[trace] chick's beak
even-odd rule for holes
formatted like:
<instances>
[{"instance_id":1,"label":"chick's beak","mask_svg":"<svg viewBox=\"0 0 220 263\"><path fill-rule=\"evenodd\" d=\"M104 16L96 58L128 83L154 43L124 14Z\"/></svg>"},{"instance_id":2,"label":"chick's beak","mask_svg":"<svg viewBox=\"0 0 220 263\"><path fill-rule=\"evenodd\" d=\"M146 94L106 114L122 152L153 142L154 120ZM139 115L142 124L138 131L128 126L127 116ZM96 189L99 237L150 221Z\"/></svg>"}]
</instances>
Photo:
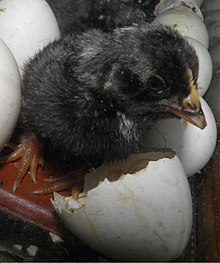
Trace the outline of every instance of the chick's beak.
<instances>
[{"instance_id":1,"label":"chick's beak","mask_svg":"<svg viewBox=\"0 0 220 263\"><path fill-rule=\"evenodd\" d=\"M188 122L202 129L203 129L207 126L206 122L205 117L201 107L198 91L196 85L195 85L191 83L190 88L190 94L183 100L181 105L166 105L166 107L167 111L181 118L182 118Z\"/></svg>"}]
</instances>

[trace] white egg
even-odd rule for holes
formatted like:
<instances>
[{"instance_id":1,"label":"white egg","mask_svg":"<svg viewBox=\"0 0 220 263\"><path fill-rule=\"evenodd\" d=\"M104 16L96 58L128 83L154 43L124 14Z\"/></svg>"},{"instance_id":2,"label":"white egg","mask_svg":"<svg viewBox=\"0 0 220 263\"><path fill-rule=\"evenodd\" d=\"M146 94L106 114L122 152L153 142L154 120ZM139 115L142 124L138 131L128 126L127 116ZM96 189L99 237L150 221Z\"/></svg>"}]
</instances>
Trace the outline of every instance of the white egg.
<instances>
[{"instance_id":1,"label":"white egg","mask_svg":"<svg viewBox=\"0 0 220 263\"><path fill-rule=\"evenodd\" d=\"M155 18L155 21L160 23L163 24L168 25L175 29L184 36L193 38L200 42L202 44L207 48L209 43L208 33L205 25L198 16L192 13L185 10L171 9L159 15Z\"/></svg>"},{"instance_id":2,"label":"white egg","mask_svg":"<svg viewBox=\"0 0 220 263\"><path fill-rule=\"evenodd\" d=\"M204 20L203 15L196 1L194 1L195 3L192 2L192 1L170 0L162 0L155 6L155 10L154 12L156 16L157 16L168 10L172 9L179 10L185 10L197 15L202 21Z\"/></svg>"},{"instance_id":3,"label":"white egg","mask_svg":"<svg viewBox=\"0 0 220 263\"><path fill-rule=\"evenodd\" d=\"M182 165L173 152L156 152L133 155L127 162L122 162L110 167L102 166L87 176L85 182L84 194L77 200L70 197L65 198L55 193L55 201L52 202L59 215L75 236L95 250L112 259L123 261L171 261L177 258L184 250L188 242L191 231L192 221L192 203L189 185Z\"/></svg>"},{"instance_id":4,"label":"white egg","mask_svg":"<svg viewBox=\"0 0 220 263\"><path fill-rule=\"evenodd\" d=\"M11 50L16 60L19 67L20 72L22 73L22 69L26 61L46 45L50 42L58 38L60 34L57 22L55 17L51 9L45 0L0 0L0 22L1 26L0 29L0 36Z\"/></svg>"},{"instance_id":5,"label":"white egg","mask_svg":"<svg viewBox=\"0 0 220 263\"><path fill-rule=\"evenodd\" d=\"M145 145L146 149L159 148L170 148L176 152L184 167L186 172L187 176L193 175L201 170L207 163L210 159L214 151L216 145L217 135L217 129L215 120L211 110L208 105L203 98L200 98L201 103L204 114L206 119L207 125L203 130L198 128L191 124L186 122L181 119L173 118L158 121L155 125L153 125L149 132L147 132L145 140Z\"/></svg>"},{"instance_id":6,"label":"white egg","mask_svg":"<svg viewBox=\"0 0 220 263\"><path fill-rule=\"evenodd\" d=\"M19 115L21 103L21 99L20 76L17 64L11 52L2 39L0 39L0 98L0 150L3 148L4 144L8 142L13 132Z\"/></svg>"},{"instance_id":7,"label":"white egg","mask_svg":"<svg viewBox=\"0 0 220 263\"><path fill-rule=\"evenodd\" d=\"M185 38L195 50L197 54L199 61L199 72L197 84L198 84L198 91L201 96L203 96L209 87L212 77L213 69L213 65L211 57L208 51L201 43L194 39L193 38L185 37Z\"/></svg>"}]
</instances>

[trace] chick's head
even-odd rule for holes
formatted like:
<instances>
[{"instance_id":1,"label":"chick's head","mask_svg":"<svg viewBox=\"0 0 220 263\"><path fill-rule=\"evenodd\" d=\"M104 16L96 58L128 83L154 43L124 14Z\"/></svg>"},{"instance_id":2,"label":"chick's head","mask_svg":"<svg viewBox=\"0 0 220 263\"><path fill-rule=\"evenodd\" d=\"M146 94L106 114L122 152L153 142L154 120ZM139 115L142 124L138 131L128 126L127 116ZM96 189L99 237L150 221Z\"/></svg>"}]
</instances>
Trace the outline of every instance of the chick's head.
<instances>
[{"instance_id":1,"label":"chick's head","mask_svg":"<svg viewBox=\"0 0 220 263\"><path fill-rule=\"evenodd\" d=\"M203 129L206 125L205 118L201 108L197 86L198 72L198 58L195 51L179 33L167 26L157 25L153 25L148 26L144 25L130 29L126 29L124 33L123 40L125 44L122 54L120 66L117 67L116 74L117 81L116 85L129 103L127 109L131 115L148 120L154 120L167 117L171 114L184 119L189 122ZM133 52L128 52L131 48Z\"/></svg>"}]
</instances>

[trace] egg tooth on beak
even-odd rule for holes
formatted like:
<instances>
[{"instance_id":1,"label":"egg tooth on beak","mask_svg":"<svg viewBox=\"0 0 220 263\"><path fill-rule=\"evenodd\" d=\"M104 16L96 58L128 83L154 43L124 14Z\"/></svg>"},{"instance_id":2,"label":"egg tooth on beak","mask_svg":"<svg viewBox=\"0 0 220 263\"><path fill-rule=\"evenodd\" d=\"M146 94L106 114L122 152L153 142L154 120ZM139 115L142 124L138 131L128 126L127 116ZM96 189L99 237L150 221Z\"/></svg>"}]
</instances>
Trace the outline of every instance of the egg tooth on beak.
<instances>
[{"instance_id":1,"label":"egg tooth on beak","mask_svg":"<svg viewBox=\"0 0 220 263\"><path fill-rule=\"evenodd\" d=\"M167 111L181 118L182 118L188 122L202 129L204 129L207 125L205 117L201 107L201 104L199 99L199 95L196 84L194 82L192 74L192 72L189 68L188 72L189 78L190 94L184 99L180 105L167 105L169 104L163 105L166 107Z\"/></svg>"}]
</instances>

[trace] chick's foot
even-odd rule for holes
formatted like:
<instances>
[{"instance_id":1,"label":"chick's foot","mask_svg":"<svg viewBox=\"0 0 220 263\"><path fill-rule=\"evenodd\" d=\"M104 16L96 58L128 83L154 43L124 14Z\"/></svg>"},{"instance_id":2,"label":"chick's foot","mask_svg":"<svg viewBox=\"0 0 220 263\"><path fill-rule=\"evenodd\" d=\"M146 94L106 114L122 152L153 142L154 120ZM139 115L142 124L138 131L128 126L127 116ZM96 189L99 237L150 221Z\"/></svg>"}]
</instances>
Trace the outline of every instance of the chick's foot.
<instances>
[{"instance_id":1,"label":"chick's foot","mask_svg":"<svg viewBox=\"0 0 220 263\"><path fill-rule=\"evenodd\" d=\"M13 192L15 192L19 186L22 180L28 172L30 175L32 180L36 185L36 180L37 170L39 166L43 167L44 162L43 159L42 150L42 146L41 144L33 134L29 134L21 137L20 144L15 148L13 152L4 157L0 158L0 163L9 163L21 159L21 163L15 178L13 185Z\"/></svg>"},{"instance_id":2,"label":"chick's foot","mask_svg":"<svg viewBox=\"0 0 220 263\"><path fill-rule=\"evenodd\" d=\"M51 184L50 186L36 190L37 191L31 192L34 194L49 194L53 192L56 192L70 189L72 192L72 196L77 199L78 198L80 193L83 189L84 181L84 176L81 174L77 174L69 173L61 177L57 177L46 179L44 180Z\"/></svg>"}]
</instances>

